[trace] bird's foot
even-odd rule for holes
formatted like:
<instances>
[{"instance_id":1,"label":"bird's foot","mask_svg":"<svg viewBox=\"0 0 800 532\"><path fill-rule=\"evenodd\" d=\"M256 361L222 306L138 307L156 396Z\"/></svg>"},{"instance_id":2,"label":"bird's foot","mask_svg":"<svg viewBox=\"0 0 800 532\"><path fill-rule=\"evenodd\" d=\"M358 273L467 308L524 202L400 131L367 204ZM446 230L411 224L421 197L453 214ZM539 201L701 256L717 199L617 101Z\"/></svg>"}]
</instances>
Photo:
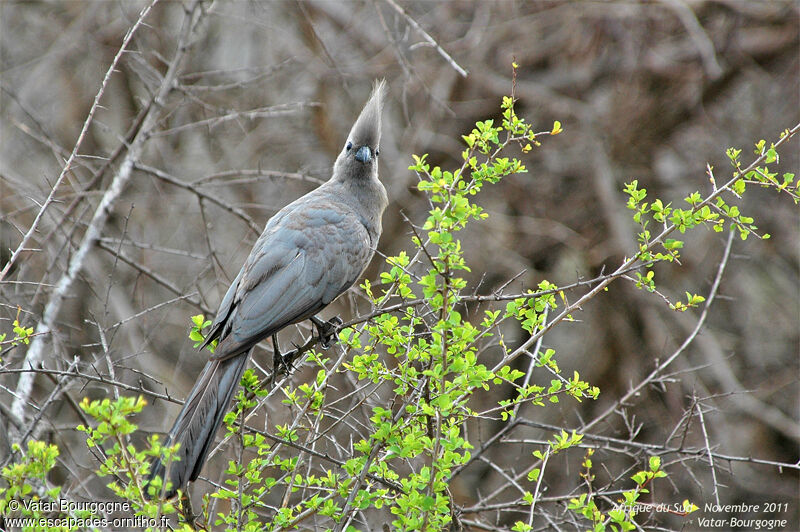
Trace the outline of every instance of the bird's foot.
<instances>
[{"instance_id":1,"label":"bird's foot","mask_svg":"<svg viewBox=\"0 0 800 532\"><path fill-rule=\"evenodd\" d=\"M299 350L298 345L292 344L295 349L286 353L281 353L277 339L277 335L273 335L273 375L288 375L293 368L293 362Z\"/></svg>"},{"instance_id":2,"label":"bird's foot","mask_svg":"<svg viewBox=\"0 0 800 532\"><path fill-rule=\"evenodd\" d=\"M320 342L320 346L324 349L328 349L331 345L331 341L338 341L338 333L344 321L339 316L335 316L326 322L316 317L312 317L312 321L317 328Z\"/></svg>"},{"instance_id":3,"label":"bird's foot","mask_svg":"<svg viewBox=\"0 0 800 532\"><path fill-rule=\"evenodd\" d=\"M281 353L276 334L273 337L273 375L288 375L293 368L292 364L296 358L311 349L314 344L313 338L308 341L302 346L298 346L293 343L294 349L285 353ZM338 341L338 333L344 321L337 316L327 321L326 322L313 315L310 319L317 329L320 346L324 349L328 349L333 341Z\"/></svg>"}]
</instances>

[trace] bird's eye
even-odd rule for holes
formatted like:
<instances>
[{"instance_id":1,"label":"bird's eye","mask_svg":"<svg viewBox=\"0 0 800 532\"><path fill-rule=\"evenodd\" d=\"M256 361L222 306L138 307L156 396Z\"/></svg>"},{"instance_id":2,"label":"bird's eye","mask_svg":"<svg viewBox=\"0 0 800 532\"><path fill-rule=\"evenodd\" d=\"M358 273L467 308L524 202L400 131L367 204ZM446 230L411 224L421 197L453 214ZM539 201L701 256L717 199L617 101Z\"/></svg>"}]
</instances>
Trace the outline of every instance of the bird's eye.
<instances>
[{"instance_id":1,"label":"bird's eye","mask_svg":"<svg viewBox=\"0 0 800 532\"><path fill-rule=\"evenodd\" d=\"M348 142L346 146L346 150L349 151L353 148L352 142Z\"/></svg>"},{"instance_id":2,"label":"bird's eye","mask_svg":"<svg viewBox=\"0 0 800 532\"><path fill-rule=\"evenodd\" d=\"M378 149L376 149L375 154L376 157L378 157L380 153L380 150Z\"/></svg>"}]
</instances>

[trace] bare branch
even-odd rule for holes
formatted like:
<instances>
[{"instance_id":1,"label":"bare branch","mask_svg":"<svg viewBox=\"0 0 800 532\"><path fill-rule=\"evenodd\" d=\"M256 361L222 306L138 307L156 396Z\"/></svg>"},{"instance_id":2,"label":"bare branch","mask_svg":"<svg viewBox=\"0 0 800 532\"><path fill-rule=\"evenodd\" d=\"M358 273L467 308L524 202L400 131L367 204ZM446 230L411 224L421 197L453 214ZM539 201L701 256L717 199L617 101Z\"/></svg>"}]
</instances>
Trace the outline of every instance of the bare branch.
<instances>
[{"instance_id":1,"label":"bare branch","mask_svg":"<svg viewBox=\"0 0 800 532\"><path fill-rule=\"evenodd\" d=\"M127 184L135 163L139 158L150 131L156 123L157 117L156 109L160 109L174 84L181 61L186 51L186 42L197 20L200 2L196 1L187 13L174 55L156 95L155 104L148 112L139 131L134 138L113 180L96 209L77 250L71 257L67 271L62 275L51 295L35 331L40 335L32 340L23 364L29 368L35 368L39 366L44 357L44 336L52 332L60 309L89 252L99 239L112 208ZM24 419L25 406L32 391L35 373L25 373L20 376L11 410L17 418ZM132 28L134 30L139 27L150 8L142 12ZM133 32L130 31L122 45L126 46ZM78 144L72 152L77 153ZM114 62L108 74L113 71ZM91 113L97 108L94 104Z\"/></svg>"},{"instance_id":2,"label":"bare branch","mask_svg":"<svg viewBox=\"0 0 800 532\"><path fill-rule=\"evenodd\" d=\"M390 6L408 22L413 27L421 34L427 43L434 47L439 54L449 63L458 74L465 78L467 77L468 72L458 64L412 17L408 15L406 11L393 0L385 0L388 5Z\"/></svg>"},{"instance_id":3,"label":"bare branch","mask_svg":"<svg viewBox=\"0 0 800 532\"><path fill-rule=\"evenodd\" d=\"M56 192L61 183L70 170L81 146L97 109L111 77L135 32L140 27L152 8L160 0L153 0L142 9L136 21L127 32L120 47L107 71L81 130L75 145L58 178L51 188L50 193L42 206L33 222L20 243L0 272L0 283L3 280L11 267L26 248L30 239L37 228L44 213L54 200Z\"/></svg>"}]
</instances>

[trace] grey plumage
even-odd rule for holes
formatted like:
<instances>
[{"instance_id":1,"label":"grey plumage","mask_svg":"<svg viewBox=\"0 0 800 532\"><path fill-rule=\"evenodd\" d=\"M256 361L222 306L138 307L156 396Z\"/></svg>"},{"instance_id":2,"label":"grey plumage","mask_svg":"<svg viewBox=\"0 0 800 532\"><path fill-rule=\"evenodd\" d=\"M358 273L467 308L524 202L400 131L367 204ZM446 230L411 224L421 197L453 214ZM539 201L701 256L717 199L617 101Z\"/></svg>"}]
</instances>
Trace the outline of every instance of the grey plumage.
<instances>
[{"instance_id":1,"label":"grey plumage","mask_svg":"<svg viewBox=\"0 0 800 532\"><path fill-rule=\"evenodd\" d=\"M345 144L334 165L333 174L329 181L283 208L270 219L239 273L225 294L205 343L218 339L219 343L190 393L166 441L167 446L180 442L179 461L170 463L168 469L158 460L151 467L151 479L158 475L173 482L168 496L198 476L241 377L253 346L287 326L312 317L347 289L359 278L371 259L381 233L381 218L388 201L385 189L378 179L378 161L381 114L385 89L384 82L379 82L352 128Z\"/></svg>"}]
</instances>

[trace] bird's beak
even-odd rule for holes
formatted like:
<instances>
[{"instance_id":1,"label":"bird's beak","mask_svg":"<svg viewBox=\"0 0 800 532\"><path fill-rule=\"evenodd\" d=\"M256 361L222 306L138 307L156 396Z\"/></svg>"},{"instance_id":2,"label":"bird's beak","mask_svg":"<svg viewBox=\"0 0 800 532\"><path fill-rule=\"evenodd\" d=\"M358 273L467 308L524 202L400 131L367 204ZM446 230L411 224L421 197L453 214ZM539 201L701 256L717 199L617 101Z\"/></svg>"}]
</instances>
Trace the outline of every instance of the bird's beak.
<instances>
[{"instance_id":1,"label":"bird's beak","mask_svg":"<svg viewBox=\"0 0 800 532\"><path fill-rule=\"evenodd\" d=\"M367 163L371 161L372 156L371 151L369 147L365 145L365 146L360 147L357 151L355 155L356 160L363 163Z\"/></svg>"}]
</instances>

